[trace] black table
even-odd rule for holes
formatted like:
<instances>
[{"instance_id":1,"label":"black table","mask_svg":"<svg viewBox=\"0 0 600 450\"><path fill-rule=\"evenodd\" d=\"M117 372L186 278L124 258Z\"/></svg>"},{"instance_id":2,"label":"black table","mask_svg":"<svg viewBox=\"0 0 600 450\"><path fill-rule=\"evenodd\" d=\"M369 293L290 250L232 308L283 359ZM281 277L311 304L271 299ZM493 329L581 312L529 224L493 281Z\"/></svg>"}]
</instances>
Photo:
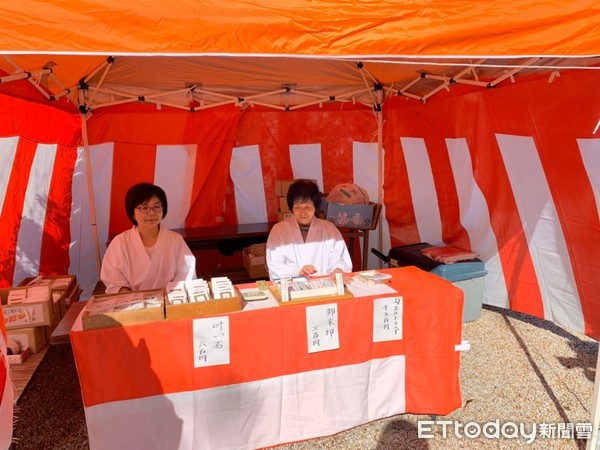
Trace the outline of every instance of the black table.
<instances>
[{"instance_id":1,"label":"black table","mask_svg":"<svg viewBox=\"0 0 600 450\"><path fill-rule=\"evenodd\" d=\"M262 222L259 223L190 228L174 229L172 231L176 232L182 236L192 251L218 249L221 253L231 256L237 251L241 251L246 247L255 243L266 242L270 231L277 222ZM338 228L343 236L349 238L349 251L352 257L354 251L354 239L363 239L362 265L362 270L365 270L368 259L369 247L369 230L341 228Z\"/></svg>"}]
</instances>

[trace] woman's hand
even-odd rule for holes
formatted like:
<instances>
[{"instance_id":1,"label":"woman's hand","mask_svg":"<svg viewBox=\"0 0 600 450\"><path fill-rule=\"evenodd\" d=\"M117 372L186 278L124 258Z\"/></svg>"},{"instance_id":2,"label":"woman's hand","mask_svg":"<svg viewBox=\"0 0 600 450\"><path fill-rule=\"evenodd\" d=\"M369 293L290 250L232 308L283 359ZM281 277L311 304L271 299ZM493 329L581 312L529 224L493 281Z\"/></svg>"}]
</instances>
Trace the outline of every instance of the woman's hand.
<instances>
[{"instance_id":1,"label":"woman's hand","mask_svg":"<svg viewBox=\"0 0 600 450\"><path fill-rule=\"evenodd\" d=\"M299 275L302 276L308 276L317 273L317 270L314 266L310 265L306 265L300 270Z\"/></svg>"},{"instance_id":2,"label":"woman's hand","mask_svg":"<svg viewBox=\"0 0 600 450\"><path fill-rule=\"evenodd\" d=\"M133 292L131 291L133 290L128 287L124 286L119 289L118 293L129 292Z\"/></svg>"}]
</instances>

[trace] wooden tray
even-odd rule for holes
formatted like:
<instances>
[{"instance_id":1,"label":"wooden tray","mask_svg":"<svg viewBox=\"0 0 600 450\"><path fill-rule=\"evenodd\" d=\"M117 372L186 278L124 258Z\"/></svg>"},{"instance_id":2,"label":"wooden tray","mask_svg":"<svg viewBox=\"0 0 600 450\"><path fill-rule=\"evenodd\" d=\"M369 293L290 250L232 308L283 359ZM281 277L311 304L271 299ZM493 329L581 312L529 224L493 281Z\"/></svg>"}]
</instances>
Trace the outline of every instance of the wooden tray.
<instances>
[{"instance_id":1,"label":"wooden tray","mask_svg":"<svg viewBox=\"0 0 600 450\"><path fill-rule=\"evenodd\" d=\"M319 303L341 300L352 298L355 296L345 287L345 293L341 295L335 294L334 295L320 296L305 298L295 300L291 300L287 302L281 302L281 297L279 289L276 285L270 285L269 288L275 299L280 306L287 306L304 304Z\"/></svg>"}]
</instances>

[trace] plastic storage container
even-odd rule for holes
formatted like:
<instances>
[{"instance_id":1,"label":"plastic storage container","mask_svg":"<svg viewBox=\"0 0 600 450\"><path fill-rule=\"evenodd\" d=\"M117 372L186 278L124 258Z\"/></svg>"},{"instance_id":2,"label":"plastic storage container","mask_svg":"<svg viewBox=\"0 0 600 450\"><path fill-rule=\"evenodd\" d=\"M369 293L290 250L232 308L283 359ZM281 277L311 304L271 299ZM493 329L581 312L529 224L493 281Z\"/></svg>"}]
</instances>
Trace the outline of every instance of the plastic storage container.
<instances>
[{"instance_id":1,"label":"plastic storage container","mask_svg":"<svg viewBox=\"0 0 600 450\"><path fill-rule=\"evenodd\" d=\"M484 277L487 273L483 262L479 259L448 264L441 263L422 255L421 250L432 246L427 243L420 243L410 245L395 247L390 250L389 255L389 263L390 267L394 267L415 266L421 269L437 275L451 282L464 291L463 322L469 322L480 318L482 305L484 284L483 283Z\"/></svg>"}]
</instances>

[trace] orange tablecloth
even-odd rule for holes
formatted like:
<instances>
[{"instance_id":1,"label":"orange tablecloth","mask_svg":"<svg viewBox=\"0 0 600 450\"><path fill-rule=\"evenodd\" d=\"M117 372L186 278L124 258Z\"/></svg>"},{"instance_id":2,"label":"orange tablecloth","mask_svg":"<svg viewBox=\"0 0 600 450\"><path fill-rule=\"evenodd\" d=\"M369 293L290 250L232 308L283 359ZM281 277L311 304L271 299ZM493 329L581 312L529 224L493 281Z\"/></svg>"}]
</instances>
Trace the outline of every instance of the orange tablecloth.
<instances>
[{"instance_id":1,"label":"orange tablecloth","mask_svg":"<svg viewBox=\"0 0 600 450\"><path fill-rule=\"evenodd\" d=\"M167 440L151 441L181 448L237 448L242 441L249 447L270 445L333 433L370 420L402 412L445 415L461 406L459 379L459 354L454 347L461 342L463 292L446 281L414 267L381 270L393 275L390 284L403 299L403 339L399 341L373 342L373 300L390 294L337 301L340 349L308 354L305 305L278 307L229 314L230 328L230 364L194 369L192 319L162 322L92 331L72 331L71 338L80 379L92 448L108 448L115 445L148 445L148 434L164 435L166 431L160 424L169 427ZM252 428L247 439L230 440L218 427L203 425L213 419L205 406L217 401L219 417L247 423L246 413L252 416ZM315 417L324 414L332 423L324 425L322 418L311 428L311 418L297 405L294 396L303 397L307 391L311 391L311 403L322 395L326 402L342 402L343 410L338 421L326 406L315 405ZM342 377L358 377L354 385L336 386L336 377ZM127 430L144 429L146 434L141 441L136 441ZM246 394L250 402L260 400L266 390L264 405L251 406L244 401ZM288 420L299 426L291 433L286 430ZM349 396L356 405L344 405ZM223 406L218 397L233 403ZM261 414L268 416L264 424L260 423ZM278 421L280 429L269 431ZM279 404L282 417L277 417ZM161 416L161 408L169 413ZM364 389L364 395L355 393ZM118 427L124 421L124 430Z\"/></svg>"}]
</instances>

